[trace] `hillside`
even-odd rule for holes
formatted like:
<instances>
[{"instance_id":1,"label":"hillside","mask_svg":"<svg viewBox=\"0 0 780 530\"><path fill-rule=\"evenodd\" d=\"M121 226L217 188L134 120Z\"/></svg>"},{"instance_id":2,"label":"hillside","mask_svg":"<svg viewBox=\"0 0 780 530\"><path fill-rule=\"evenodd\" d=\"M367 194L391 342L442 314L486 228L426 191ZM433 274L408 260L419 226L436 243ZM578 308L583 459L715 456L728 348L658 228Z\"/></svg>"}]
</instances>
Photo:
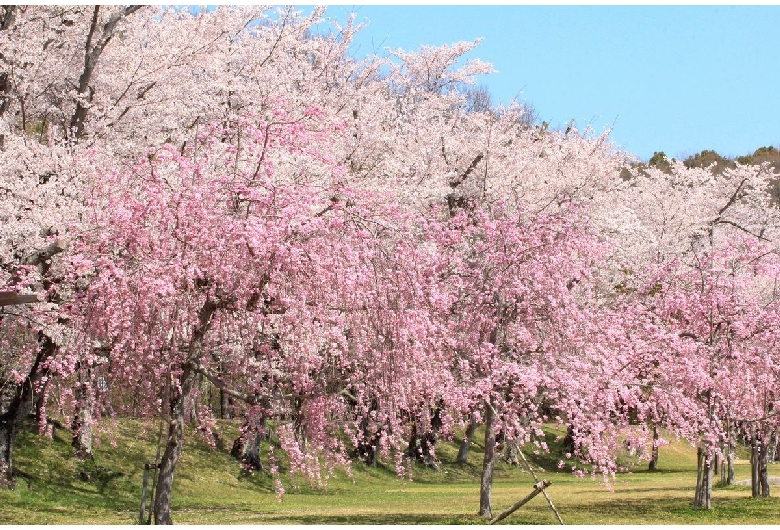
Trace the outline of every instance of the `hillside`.
<instances>
[{"instance_id":1,"label":"hillside","mask_svg":"<svg viewBox=\"0 0 780 530\"><path fill-rule=\"evenodd\" d=\"M714 174L722 174L726 169L735 168L737 164L746 165L759 165L766 164L773 173L780 173L780 150L771 145L757 148L753 153L731 158L722 155L712 150L704 150L699 153L686 157L682 161L686 168L711 168ZM670 161L674 161L674 158L670 159L664 152L655 152L648 162L646 166L658 167L666 172L670 171Z\"/></svg>"}]
</instances>

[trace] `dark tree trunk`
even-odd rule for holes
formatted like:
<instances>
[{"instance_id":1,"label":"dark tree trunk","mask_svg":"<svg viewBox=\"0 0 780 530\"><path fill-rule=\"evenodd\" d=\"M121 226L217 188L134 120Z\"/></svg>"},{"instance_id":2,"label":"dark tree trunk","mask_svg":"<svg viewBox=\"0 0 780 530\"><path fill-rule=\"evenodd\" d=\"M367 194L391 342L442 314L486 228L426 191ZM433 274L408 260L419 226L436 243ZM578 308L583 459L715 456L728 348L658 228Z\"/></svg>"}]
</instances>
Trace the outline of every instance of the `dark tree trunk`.
<instances>
[{"instance_id":1,"label":"dark tree trunk","mask_svg":"<svg viewBox=\"0 0 780 530\"><path fill-rule=\"evenodd\" d=\"M727 468L725 480L722 484L725 485L734 485L735 480L734 459L733 434L732 429L733 431L730 414L730 409L727 409L727 441L726 466Z\"/></svg>"},{"instance_id":2,"label":"dark tree trunk","mask_svg":"<svg viewBox=\"0 0 780 530\"><path fill-rule=\"evenodd\" d=\"M369 465L374 466L378 465L378 452L379 436L375 434L371 435L370 433L364 432L365 439L359 441L354 451L354 456ZM414 440L410 440L410 444L418 440L415 436ZM416 451L410 446L407 451ZM410 453L408 456L412 456Z\"/></svg>"},{"instance_id":3,"label":"dark tree trunk","mask_svg":"<svg viewBox=\"0 0 780 530\"><path fill-rule=\"evenodd\" d=\"M730 450L727 456L727 472L726 485L733 485L735 482L735 471L734 464L733 451Z\"/></svg>"},{"instance_id":4,"label":"dark tree trunk","mask_svg":"<svg viewBox=\"0 0 780 530\"><path fill-rule=\"evenodd\" d=\"M35 400L35 416L36 424L39 428L39 432L43 435L43 429L48 427L48 420L46 416L46 412L47 390L50 380L48 377L42 385L38 394Z\"/></svg>"},{"instance_id":5,"label":"dark tree trunk","mask_svg":"<svg viewBox=\"0 0 780 530\"><path fill-rule=\"evenodd\" d=\"M11 419L0 419L0 488L5 489L13 489L14 485L13 476L13 444L16 432L15 427L15 422Z\"/></svg>"},{"instance_id":6,"label":"dark tree trunk","mask_svg":"<svg viewBox=\"0 0 780 530\"><path fill-rule=\"evenodd\" d=\"M769 454L765 451L760 455L759 462L760 462L759 469L760 491L760 496L766 498L770 497L770 483L769 485L767 454Z\"/></svg>"},{"instance_id":7,"label":"dark tree trunk","mask_svg":"<svg viewBox=\"0 0 780 530\"><path fill-rule=\"evenodd\" d=\"M460 444L456 462L460 464L466 464L468 461L468 457L471 441L477 428L477 424L473 415L472 415L464 435L464 437Z\"/></svg>"},{"instance_id":8,"label":"dark tree trunk","mask_svg":"<svg viewBox=\"0 0 780 530\"><path fill-rule=\"evenodd\" d=\"M370 415L379 409L379 402L373 397L370 402L369 414L363 415L360 421L361 437L354 448L353 457L360 459L362 462L375 467L378 463L378 455L379 451L380 435L377 431L377 427L372 423ZM410 444L407 449L407 456L416 457L412 453L417 442L416 431L416 426L413 426L412 433L414 435L410 440Z\"/></svg>"},{"instance_id":9,"label":"dark tree trunk","mask_svg":"<svg viewBox=\"0 0 780 530\"><path fill-rule=\"evenodd\" d=\"M770 497L770 488L768 478L768 452L763 439L757 432L753 437L751 445L751 488L753 497Z\"/></svg>"},{"instance_id":10,"label":"dark tree trunk","mask_svg":"<svg viewBox=\"0 0 780 530\"><path fill-rule=\"evenodd\" d=\"M74 393L76 400L76 409L72 425L72 444L77 458L84 460L93 458L92 435L93 413L93 395L89 387L90 372L89 368L82 367L78 369L78 382Z\"/></svg>"},{"instance_id":11,"label":"dark tree trunk","mask_svg":"<svg viewBox=\"0 0 780 530\"><path fill-rule=\"evenodd\" d=\"M2 414L0 414L0 488L7 489L14 487L13 472L13 447L16 435L25 417L33 411L34 387L37 381L48 372L46 363L54 354L56 347L49 337L39 333L39 340L38 353L27 377L20 383L16 385L9 397L2 396Z\"/></svg>"},{"instance_id":12,"label":"dark tree trunk","mask_svg":"<svg viewBox=\"0 0 780 530\"><path fill-rule=\"evenodd\" d=\"M231 449L231 455L242 463L246 469L254 471L262 471L263 467L260 455L261 441L261 434L256 433L248 433L239 437L235 440Z\"/></svg>"},{"instance_id":13,"label":"dark tree trunk","mask_svg":"<svg viewBox=\"0 0 780 530\"><path fill-rule=\"evenodd\" d=\"M650 461L649 460L648 469L650 471L656 471L658 466L659 451L658 444L659 436L658 429L657 425L653 425L653 443Z\"/></svg>"},{"instance_id":14,"label":"dark tree trunk","mask_svg":"<svg viewBox=\"0 0 780 530\"><path fill-rule=\"evenodd\" d=\"M514 466L520 467L520 463L518 459L519 446L517 440L504 439L504 441L500 444L502 448L501 455L501 459L505 462Z\"/></svg>"},{"instance_id":15,"label":"dark tree trunk","mask_svg":"<svg viewBox=\"0 0 780 530\"><path fill-rule=\"evenodd\" d=\"M182 371L179 377L179 385L171 383L168 397L170 414L165 450L160 461L154 500L153 513L156 524L172 524L170 512L170 504L175 470L183 450L183 439L185 422L187 417L187 408L193 396L193 390L199 374L197 370L199 354L204 337L210 326L214 314L219 307L219 301L208 298L197 314L199 323L192 333L188 350L188 360L182 364Z\"/></svg>"},{"instance_id":16,"label":"dark tree trunk","mask_svg":"<svg viewBox=\"0 0 780 530\"><path fill-rule=\"evenodd\" d=\"M697 449L697 480L694 503L694 508L711 510L712 484L712 469L711 460L708 456L707 451L705 446L700 445Z\"/></svg>"},{"instance_id":17,"label":"dark tree trunk","mask_svg":"<svg viewBox=\"0 0 780 530\"><path fill-rule=\"evenodd\" d=\"M223 419L231 419L233 416L233 399L224 389L220 389L220 417Z\"/></svg>"},{"instance_id":18,"label":"dark tree trunk","mask_svg":"<svg viewBox=\"0 0 780 530\"><path fill-rule=\"evenodd\" d=\"M264 413L260 420L250 421L245 421L242 427L240 436L235 440L231 449L231 455L235 458L242 462L245 467L251 470L258 471L262 470L263 468L260 456L261 442L266 433L267 418ZM266 401L264 405L266 409L269 405Z\"/></svg>"},{"instance_id":19,"label":"dark tree trunk","mask_svg":"<svg viewBox=\"0 0 780 530\"><path fill-rule=\"evenodd\" d=\"M16 14L17 6L13 5L2 6L2 17L0 17L0 30L7 30L14 23Z\"/></svg>"},{"instance_id":20,"label":"dark tree trunk","mask_svg":"<svg viewBox=\"0 0 780 530\"><path fill-rule=\"evenodd\" d=\"M567 433L562 442L562 445L564 452L573 454L575 453L575 449L574 430L572 425L567 425Z\"/></svg>"},{"instance_id":21,"label":"dark tree trunk","mask_svg":"<svg viewBox=\"0 0 780 530\"><path fill-rule=\"evenodd\" d=\"M479 515L489 519L492 518L492 512L491 499L493 475L495 463L495 452L496 440L494 422L495 424L495 414L493 408L489 402L485 402L485 434L483 468L481 477L480 496L480 506Z\"/></svg>"},{"instance_id":22,"label":"dark tree trunk","mask_svg":"<svg viewBox=\"0 0 780 530\"><path fill-rule=\"evenodd\" d=\"M170 408L171 412L165 449L160 462L153 509L155 524L173 524L170 512L170 505L175 469L181 457L183 448L183 434L186 417L186 406L191 398L193 386L196 380L195 373L191 366L188 364L184 366L180 381L181 391L170 399Z\"/></svg>"},{"instance_id":23,"label":"dark tree trunk","mask_svg":"<svg viewBox=\"0 0 780 530\"><path fill-rule=\"evenodd\" d=\"M436 470L440 469L433 455L442 424L441 419L441 410L438 408L434 410L430 420L430 429L420 434L416 422L412 427L409 444L407 450L407 455L425 466Z\"/></svg>"},{"instance_id":24,"label":"dark tree trunk","mask_svg":"<svg viewBox=\"0 0 780 530\"><path fill-rule=\"evenodd\" d=\"M754 433L751 438L751 454L750 458L751 468L751 481L752 497L759 497L759 462L757 456L757 437Z\"/></svg>"}]
</instances>

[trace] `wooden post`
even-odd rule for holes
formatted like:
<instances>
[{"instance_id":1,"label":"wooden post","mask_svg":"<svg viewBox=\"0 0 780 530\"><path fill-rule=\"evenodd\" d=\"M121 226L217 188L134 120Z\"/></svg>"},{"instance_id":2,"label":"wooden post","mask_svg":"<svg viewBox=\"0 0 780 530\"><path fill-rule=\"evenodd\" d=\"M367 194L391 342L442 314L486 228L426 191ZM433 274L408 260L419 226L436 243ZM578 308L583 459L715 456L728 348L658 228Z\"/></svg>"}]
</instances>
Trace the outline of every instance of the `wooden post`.
<instances>
[{"instance_id":1,"label":"wooden post","mask_svg":"<svg viewBox=\"0 0 780 530\"><path fill-rule=\"evenodd\" d=\"M144 518L147 498L149 477L151 466L150 462L146 460L144 467L143 479L142 486L142 495L139 518L139 525L144 524Z\"/></svg>"},{"instance_id":2,"label":"wooden post","mask_svg":"<svg viewBox=\"0 0 780 530\"><path fill-rule=\"evenodd\" d=\"M496 517L488 521L491 525L505 518L521 507L535 497L535 496L544 491L545 488L549 486L551 482L547 480L543 480L543 481L536 483L532 492Z\"/></svg>"},{"instance_id":3,"label":"wooden post","mask_svg":"<svg viewBox=\"0 0 780 530\"><path fill-rule=\"evenodd\" d=\"M565 525L559 513L555 507L552 501L548 495L545 488L542 492L548 504L558 520L561 525ZM539 480L531 465L526 458L524 454L521 450L517 450L522 458L525 465L528 470L532 476L534 480L538 482Z\"/></svg>"},{"instance_id":4,"label":"wooden post","mask_svg":"<svg viewBox=\"0 0 780 530\"><path fill-rule=\"evenodd\" d=\"M0 291L0 306L17 305L29 303L33 303L38 302L37 295L20 295L13 291Z\"/></svg>"}]
</instances>

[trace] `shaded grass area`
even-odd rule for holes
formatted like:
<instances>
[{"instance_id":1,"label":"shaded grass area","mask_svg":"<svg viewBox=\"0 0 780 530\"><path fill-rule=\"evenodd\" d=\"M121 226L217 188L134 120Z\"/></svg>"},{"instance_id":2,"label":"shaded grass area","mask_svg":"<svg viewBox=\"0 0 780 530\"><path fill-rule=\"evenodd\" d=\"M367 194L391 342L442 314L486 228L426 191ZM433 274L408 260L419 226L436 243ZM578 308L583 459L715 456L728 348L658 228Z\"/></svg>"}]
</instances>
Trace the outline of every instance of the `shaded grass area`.
<instances>
[{"instance_id":1,"label":"shaded grass area","mask_svg":"<svg viewBox=\"0 0 780 530\"><path fill-rule=\"evenodd\" d=\"M412 480L399 479L390 467L355 464L351 478L341 471L325 486L312 486L300 477L281 476L287 493L278 502L272 476L266 472L248 473L228 454L239 425L229 421L219 422L220 443L210 443L202 436L189 431L182 461L175 480L172 513L176 523L220 524L481 524L485 521L477 516L482 452L478 441L472 448L467 465L456 465L457 445L443 442L438 450L442 471L415 468ZM69 432L58 428L51 439L25 431L19 434L15 463L20 474L15 491L0 491L0 521L12 524L137 524L144 462L155 458L159 425L130 419L117 421L115 441L103 437L92 461L80 462L72 457ZM751 499L749 486L716 487L713 492L714 509L708 512L691 509L696 474L695 450L683 441L661 448L658 472L648 472L645 465L637 465L633 473L619 474L610 491L598 480L580 479L556 467L562 451L555 439L559 433L551 429L546 438L552 453L533 454L529 447L527 454L539 477L553 481L548 492L567 524L771 524L780 523L780 502L776 499ZM496 515L530 492L534 481L526 471L504 463L497 465L492 501ZM557 522L541 495L502 522L510 524L553 524ZM748 461L737 461L737 481L749 478ZM770 475L780 475L780 464L771 464Z\"/></svg>"}]
</instances>

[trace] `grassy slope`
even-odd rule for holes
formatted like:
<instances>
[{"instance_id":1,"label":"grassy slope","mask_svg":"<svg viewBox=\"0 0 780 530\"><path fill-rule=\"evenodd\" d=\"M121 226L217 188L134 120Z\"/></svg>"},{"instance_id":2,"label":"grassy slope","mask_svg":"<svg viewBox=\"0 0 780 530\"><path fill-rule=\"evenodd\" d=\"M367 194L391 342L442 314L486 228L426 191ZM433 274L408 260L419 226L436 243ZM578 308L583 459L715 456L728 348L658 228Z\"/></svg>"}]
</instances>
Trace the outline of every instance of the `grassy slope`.
<instances>
[{"instance_id":1,"label":"grassy slope","mask_svg":"<svg viewBox=\"0 0 780 530\"><path fill-rule=\"evenodd\" d=\"M373 524L482 523L477 515L481 454L478 441L471 452L468 466L455 466L456 445L442 444L439 451L443 472L417 469L412 482L398 479L390 469L355 466L352 480L341 473L325 487L313 488L301 480L283 479L288 492L279 503L273 490L272 479L265 473L245 474L227 452L236 432L234 423L220 423L228 447L212 449L203 440L190 435L174 486L173 516L176 523ZM20 433L15 467L24 474L14 491L0 491L0 521L13 524L137 523L144 460L154 460L158 426L125 419L119 423L115 449L104 436L93 462L82 463L70 458L68 431L58 430L52 440L26 432ZM780 522L780 502L776 499L751 499L749 487L715 488L713 509L710 513L691 509L695 472L694 451L684 442L661 448L659 473L641 471L619 475L612 492L596 481L578 479L566 472L552 471L558 458L552 455L529 456L535 466L545 468L537 474L554 482L548 491L566 524L707 524L720 523L763 524ZM498 466L493 493L494 512L499 512L530 492L533 481L528 473L504 464ZM541 495L503 521L512 524L554 524L556 520ZM737 480L749 478L748 462L741 460L737 466ZM780 465L773 464L770 475L780 475Z\"/></svg>"}]
</instances>

